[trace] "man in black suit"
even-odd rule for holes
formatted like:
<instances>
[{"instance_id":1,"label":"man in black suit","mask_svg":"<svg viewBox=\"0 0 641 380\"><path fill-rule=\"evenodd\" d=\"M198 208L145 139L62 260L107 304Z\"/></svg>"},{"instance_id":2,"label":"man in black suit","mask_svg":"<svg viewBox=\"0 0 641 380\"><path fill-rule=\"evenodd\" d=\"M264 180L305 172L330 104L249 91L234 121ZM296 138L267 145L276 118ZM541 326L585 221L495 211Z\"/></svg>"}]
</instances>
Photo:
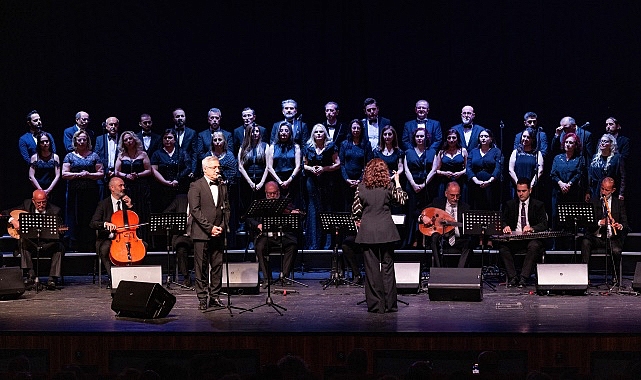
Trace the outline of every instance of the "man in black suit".
<instances>
[{"instance_id":1,"label":"man in black suit","mask_svg":"<svg viewBox=\"0 0 641 380\"><path fill-rule=\"evenodd\" d=\"M336 102L330 101L325 106L325 111L326 121L322 123L326 128L331 138L339 149L341 144L345 140L349 133L351 133L351 128L343 123L339 122L337 118L339 114L339 107Z\"/></svg>"},{"instance_id":2,"label":"man in black suit","mask_svg":"<svg viewBox=\"0 0 641 380\"><path fill-rule=\"evenodd\" d=\"M181 108L175 108L172 114L174 125L173 129L176 131L176 146L181 150L187 152L191 166L189 175L187 176L191 179L194 179L196 173L198 156L196 150L197 134L195 130L186 126L186 116L185 111Z\"/></svg>"},{"instance_id":3,"label":"man in black suit","mask_svg":"<svg viewBox=\"0 0 641 380\"><path fill-rule=\"evenodd\" d=\"M90 121L89 114L83 111L78 111L75 116L75 123L73 126L69 127L64 130L63 139L65 148L67 153L74 151L73 142L73 135L78 131L82 129L87 132L92 140L94 140L94 131L87 129L88 125Z\"/></svg>"},{"instance_id":4,"label":"man in black suit","mask_svg":"<svg viewBox=\"0 0 641 380\"><path fill-rule=\"evenodd\" d=\"M412 137L415 130L423 127L429 135L429 141L431 141L429 148L433 148L437 153L441 147L442 141L442 128L440 122L438 121L427 118L430 109L429 104L426 100L418 100L415 106L416 119L406 122L403 129L402 140L402 149L407 150L413 148Z\"/></svg>"},{"instance_id":5,"label":"man in black suit","mask_svg":"<svg viewBox=\"0 0 641 380\"><path fill-rule=\"evenodd\" d=\"M460 137L462 146L469 152L478 146L480 132L485 128L479 125L474 123L475 114L474 109L472 106L467 105L462 108L461 115L461 123L452 127L452 128L458 132Z\"/></svg>"},{"instance_id":6,"label":"man in black suit","mask_svg":"<svg viewBox=\"0 0 641 380\"><path fill-rule=\"evenodd\" d=\"M367 98L364 102L364 111L366 115L366 118L362 119L363 127L362 138L370 141L373 150L378 146L382 138L382 131L384 127L391 124L390 120L383 117L379 117L379 109L377 102L374 98ZM398 135L402 131L396 131Z\"/></svg>"},{"instance_id":7,"label":"man in black suit","mask_svg":"<svg viewBox=\"0 0 641 380\"><path fill-rule=\"evenodd\" d=\"M460 253L458 267L463 269L466 265L469 257L470 249L470 237L462 235L462 228L456 226L453 230L443 235L439 232L434 232L431 236L431 248L435 267L441 267L438 253L441 240L443 245L443 251L448 248L456 250ZM434 200L427 208L433 207L443 210L454 218L456 222L462 222L463 218L463 213L469 211L469 205L460 201L461 195L461 189L457 182L450 182L445 191L445 198L441 197ZM423 216L419 216L419 223L422 223L428 227L433 226L432 221L428 218ZM437 231L442 231L442 226L436 225Z\"/></svg>"},{"instance_id":8,"label":"man in black suit","mask_svg":"<svg viewBox=\"0 0 641 380\"><path fill-rule=\"evenodd\" d=\"M243 109L242 114L243 124L237 128L233 132L233 145L235 148L234 157L238 158L238 152L241 147L244 140L246 128L256 125L255 121L256 117L255 111L251 107L247 107ZM270 136L267 133L265 127L259 126L263 142L269 143Z\"/></svg>"},{"instance_id":9,"label":"man in black suit","mask_svg":"<svg viewBox=\"0 0 641 380\"><path fill-rule=\"evenodd\" d=\"M196 289L200 310L204 310L210 307L225 307L219 297L222 286L223 253L225 238L224 238L230 214L226 183L220 182L220 162L215 156L208 156L202 160L202 165L204 176L191 184L188 194L190 213L187 230L194 243L194 254ZM211 268L208 276L208 267ZM206 301L209 295L209 302Z\"/></svg>"},{"instance_id":10,"label":"man in black suit","mask_svg":"<svg viewBox=\"0 0 641 380\"><path fill-rule=\"evenodd\" d=\"M112 242L112 238L116 230L117 226L111 222L112 216L116 211L130 209L134 206L130 197L125 194L125 185L123 180L118 177L112 177L109 181L108 185L110 192L110 196L101 200L98 204L90 222L90 227L98 231L96 242L96 253L101 257L102 263L110 279L111 279L111 271L110 250ZM112 284L108 284L109 289Z\"/></svg>"},{"instance_id":11,"label":"man in black suit","mask_svg":"<svg viewBox=\"0 0 641 380\"><path fill-rule=\"evenodd\" d=\"M103 125L107 133L101 135L96 138L94 151L100 158L103 165L103 170L105 174L105 178L103 180L99 180L98 183L100 190L100 199L107 198L108 194L105 188L108 180L113 177L115 170L115 164L118 154L118 142L119 120L115 117L108 117L105 121Z\"/></svg>"},{"instance_id":12,"label":"man in black suit","mask_svg":"<svg viewBox=\"0 0 641 380\"><path fill-rule=\"evenodd\" d=\"M620 260L624 241L628 228L628 224L624 201L611 195L616 191L614 178L607 177L602 180L600 190L601 198L597 199L592 199L595 223L587 227L585 235L581 243L582 263L589 264L590 256L593 248L605 248L609 242L611 253L618 263ZM608 218L608 208L610 209L611 219Z\"/></svg>"},{"instance_id":13,"label":"man in black suit","mask_svg":"<svg viewBox=\"0 0 641 380\"><path fill-rule=\"evenodd\" d=\"M40 239L41 248L39 255L51 255L51 264L47 286L48 290L56 290L56 282L61 274L61 261L64 254L64 246L59 239ZM29 213L52 215L58 220L59 226L62 221L60 208L47 202L47 194L42 190L35 190L31 199L27 199L19 206L3 213L9 213L12 211L23 211ZM33 269L32 257L37 253L37 241L24 237L20 237L21 267L25 273L25 285L30 286L34 285L36 274ZM15 231L19 231L20 226L19 222L19 218L10 217L9 222Z\"/></svg>"},{"instance_id":14,"label":"man in black suit","mask_svg":"<svg viewBox=\"0 0 641 380\"><path fill-rule=\"evenodd\" d=\"M282 110L285 120L276 122L273 124L271 132L270 143L273 144L278 141L278 134L281 124L285 121L292 125L292 137L295 143L302 147L309 138L309 131L306 123L302 122L301 117L296 118L297 113L297 102L292 99L288 99L281 102Z\"/></svg>"},{"instance_id":15,"label":"man in black suit","mask_svg":"<svg viewBox=\"0 0 641 380\"><path fill-rule=\"evenodd\" d=\"M281 245L281 237L275 235L271 232L264 232L262 229L262 218L247 218L247 223L256 236L254 244L260 267L263 274L263 286L266 287L268 281L273 281L271 274L271 270L265 258L268 256L270 248L282 249L283 259L283 268L281 268L281 276L287 277L291 273L296 252L297 252L297 238L295 233L290 231L284 232L282 239L282 248ZM280 199L280 192L278 184L274 180L266 183L265 187L266 199Z\"/></svg>"},{"instance_id":16,"label":"man in black suit","mask_svg":"<svg viewBox=\"0 0 641 380\"><path fill-rule=\"evenodd\" d=\"M503 226L502 234L525 234L545 231L548 227L548 220L543 202L530 197L531 193L530 182L528 178L519 178L516 187L517 198L507 201L503 210L502 221ZM530 276L535 262L545 249L542 239L525 239L499 243L499 253L505 265L508 276L508 286L525 287ZM525 252L525 257L520 275L518 276L515 268L513 255L519 252Z\"/></svg>"},{"instance_id":17,"label":"man in black suit","mask_svg":"<svg viewBox=\"0 0 641 380\"><path fill-rule=\"evenodd\" d=\"M136 134L138 138L142 143L143 150L147 153L147 155L151 158L154 152L162 147L162 137L158 134L152 132L152 127L153 123L150 114L142 114L140 117L139 126L141 127L141 131Z\"/></svg>"},{"instance_id":18,"label":"man in black suit","mask_svg":"<svg viewBox=\"0 0 641 380\"><path fill-rule=\"evenodd\" d=\"M205 154L211 150L212 135L216 132L222 132L228 145L228 151L232 153L235 157L237 154L236 147L233 146L233 141L232 134L228 131L222 129L220 124L222 116L221 110L217 108L211 108L208 112L207 121L208 119L209 128L198 133L196 143L196 150L199 160L203 158Z\"/></svg>"},{"instance_id":19,"label":"man in black suit","mask_svg":"<svg viewBox=\"0 0 641 380\"><path fill-rule=\"evenodd\" d=\"M524 115L524 129L531 128L536 132L536 144L537 150L541 152L546 163L553 161L547 159L548 151L548 140L547 135L538 124L538 115L533 112L526 112ZM522 137L523 131L516 134L514 141L513 148L515 151L520 146ZM551 163L549 166L551 167Z\"/></svg>"},{"instance_id":20,"label":"man in black suit","mask_svg":"<svg viewBox=\"0 0 641 380\"><path fill-rule=\"evenodd\" d=\"M42 121L37 110L33 110L27 114L26 121L27 126L29 129L26 133L19 138L19 151L25 162L29 165L31 158L36 152L37 148L36 137L42 130ZM51 148L52 153L56 153L55 143L52 135L48 132L46 132L50 140Z\"/></svg>"},{"instance_id":21,"label":"man in black suit","mask_svg":"<svg viewBox=\"0 0 641 380\"><path fill-rule=\"evenodd\" d=\"M193 241L189 235L188 236L185 230L185 233L172 236L172 247L176 254L176 260L178 268L178 272L183 276L183 280L182 284L190 288L192 284L187 266L188 256L193 249ZM162 213L182 213L188 216L188 198L186 194L178 194L167 208Z\"/></svg>"},{"instance_id":22,"label":"man in black suit","mask_svg":"<svg viewBox=\"0 0 641 380\"><path fill-rule=\"evenodd\" d=\"M595 153L595 142L591 133L582 127L577 127L575 119L569 116L566 116L561 119L559 127L556 128L554 136L552 137L551 148L552 157L557 154L563 152L563 148L561 144L566 133L572 132L576 134L579 138L583 147L582 154L586 161L586 163L589 163Z\"/></svg>"}]
</instances>

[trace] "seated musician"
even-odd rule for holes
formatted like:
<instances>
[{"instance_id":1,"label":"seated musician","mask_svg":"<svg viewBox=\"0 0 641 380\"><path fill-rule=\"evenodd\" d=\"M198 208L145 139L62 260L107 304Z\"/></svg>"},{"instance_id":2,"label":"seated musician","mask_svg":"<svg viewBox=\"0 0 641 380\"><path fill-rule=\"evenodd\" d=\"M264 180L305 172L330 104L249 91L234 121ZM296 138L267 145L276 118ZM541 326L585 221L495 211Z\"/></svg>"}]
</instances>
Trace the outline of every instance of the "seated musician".
<instances>
[{"instance_id":1,"label":"seated musician","mask_svg":"<svg viewBox=\"0 0 641 380\"><path fill-rule=\"evenodd\" d=\"M267 264L266 257L269 253L270 248L272 248L280 250L281 241L281 237L269 232L262 232L262 218L248 218L246 221L248 226L257 234L254 243L255 250L263 276L263 286L266 287L269 281L273 281L271 274L271 269ZM282 237L283 267L280 274L286 276L292 272L295 255L297 251L297 237L294 232L286 231ZM265 186L266 199L280 199L280 192L278 184L273 181L269 181ZM297 213L297 209L290 212Z\"/></svg>"},{"instance_id":2,"label":"seated musician","mask_svg":"<svg viewBox=\"0 0 641 380\"><path fill-rule=\"evenodd\" d=\"M193 239L185 233L172 236L172 247L176 254L176 258L178 267L178 272L183 276L183 280L182 284L190 288L192 284L187 265L188 255L193 249ZM162 213L181 213L188 214L188 199L186 194L178 194L172 202Z\"/></svg>"},{"instance_id":3,"label":"seated musician","mask_svg":"<svg viewBox=\"0 0 641 380\"><path fill-rule=\"evenodd\" d=\"M545 231L549 227L544 203L530 197L531 193L530 180L526 178L519 178L516 187L517 198L507 201L502 213L503 234L525 234ZM539 256L543 254L545 249L542 239L517 239L499 243L499 253L504 263L507 273L509 287L517 286L521 288L526 286L534 265ZM520 275L518 276L515 268L513 255L520 252L525 252L525 257Z\"/></svg>"},{"instance_id":4,"label":"seated musician","mask_svg":"<svg viewBox=\"0 0 641 380\"><path fill-rule=\"evenodd\" d=\"M61 276L61 263L64 252L64 246L59 239L40 239L41 248L39 255L43 255L51 256L51 263L48 280L46 285L49 290L56 290L56 280ZM7 214L13 211L23 211L29 213L34 213L57 216L59 226L62 221L60 208L48 202L46 193L42 190L35 190L32 195L32 199L27 199L19 206L13 209L6 211ZM23 269L25 277L25 286L28 288L33 287L36 277L36 273L34 272L32 259L37 253L37 241L34 239L20 237L19 248L21 255L21 268ZM9 222L15 232L20 230L19 217L9 217Z\"/></svg>"},{"instance_id":5,"label":"seated musician","mask_svg":"<svg viewBox=\"0 0 641 380\"><path fill-rule=\"evenodd\" d=\"M458 264L459 269L465 267L468 261L470 250L470 238L461 234L462 230L460 227L456 227L442 236L442 226L436 225L436 230L431 236L431 249L435 267L441 267L439 256L441 240L443 250L449 248L459 252L460 256ZM434 200L427 208L436 208L444 211L448 214L453 217L454 221L458 222L463 220L463 213L469 211L470 207L464 202L460 202L461 194L461 189L457 182L452 181L448 183L445 192L445 198L441 197ZM431 227L435 225L430 217L421 214L419 217L419 223L421 223L426 227Z\"/></svg>"},{"instance_id":6,"label":"seated musician","mask_svg":"<svg viewBox=\"0 0 641 380\"><path fill-rule=\"evenodd\" d=\"M595 223L587 227L585 235L581 242L582 263L589 264L590 256L593 248L605 248L609 239L612 254L616 261L615 269L621 258L624 240L628 227L627 216L625 208L624 201L611 195L616 191L614 178L606 177L601 181L600 192L601 198L591 200L593 205Z\"/></svg>"},{"instance_id":7,"label":"seated musician","mask_svg":"<svg viewBox=\"0 0 641 380\"><path fill-rule=\"evenodd\" d=\"M341 259L338 262L338 269L340 278L345 278L345 274L348 268L351 268L352 274L352 278L351 282L361 285L363 284L363 279L360 268L362 260L358 259L362 256L363 251L361 245L355 242L356 235L348 235L343 240L341 245L342 251Z\"/></svg>"},{"instance_id":8,"label":"seated musician","mask_svg":"<svg viewBox=\"0 0 641 380\"><path fill-rule=\"evenodd\" d=\"M117 226L111 222L112 216L116 211L133 208L131 198L124 193L125 189L124 181L118 177L112 177L109 182L110 197L104 199L99 202L90 223L90 227L98 231L96 242L96 252L101 257L103 265L111 281L111 271L110 250L114 234L117 228ZM111 289L111 282L106 286Z\"/></svg>"}]
</instances>

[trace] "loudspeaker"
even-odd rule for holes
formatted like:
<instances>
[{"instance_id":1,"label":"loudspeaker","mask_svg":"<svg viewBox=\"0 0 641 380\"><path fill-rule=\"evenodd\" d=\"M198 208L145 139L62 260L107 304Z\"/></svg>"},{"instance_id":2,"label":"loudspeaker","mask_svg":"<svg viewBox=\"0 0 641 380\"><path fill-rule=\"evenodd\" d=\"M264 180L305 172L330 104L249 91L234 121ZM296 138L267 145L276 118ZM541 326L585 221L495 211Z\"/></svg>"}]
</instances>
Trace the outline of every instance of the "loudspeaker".
<instances>
[{"instance_id":1,"label":"loudspeaker","mask_svg":"<svg viewBox=\"0 0 641 380\"><path fill-rule=\"evenodd\" d=\"M395 262L394 266L397 289L418 289L420 281L420 262L403 263L399 263Z\"/></svg>"},{"instance_id":2,"label":"loudspeaker","mask_svg":"<svg viewBox=\"0 0 641 380\"><path fill-rule=\"evenodd\" d=\"M111 309L117 313L117 316L125 317L151 319L154 318L163 318L167 316L174 305L176 301L176 297L170 293L158 283L141 282L122 280L119 285L113 297Z\"/></svg>"},{"instance_id":3,"label":"loudspeaker","mask_svg":"<svg viewBox=\"0 0 641 380\"><path fill-rule=\"evenodd\" d=\"M162 284L162 269L160 265L151 265L149 266L112 266L111 270L112 282L112 290L118 288L119 284L122 280L141 282L157 283Z\"/></svg>"},{"instance_id":4,"label":"loudspeaker","mask_svg":"<svg viewBox=\"0 0 641 380\"><path fill-rule=\"evenodd\" d=\"M588 269L587 264L537 264L537 291L548 293L553 292L557 293L578 294L585 294L588 288Z\"/></svg>"},{"instance_id":5,"label":"loudspeaker","mask_svg":"<svg viewBox=\"0 0 641 380\"><path fill-rule=\"evenodd\" d=\"M481 301L483 297L481 268L435 268L431 268L428 286L428 292L430 301Z\"/></svg>"},{"instance_id":6,"label":"loudspeaker","mask_svg":"<svg viewBox=\"0 0 641 380\"><path fill-rule=\"evenodd\" d=\"M257 262L253 263L229 263L229 286L231 290L238 294L251 293L259 293L259 284L258 271L259 265ZM223 264L222 286L225 290L227 287L227 275L226 264Z\"/></svg>"},{"instance_id":7,"label":"loudspeaker","mask_svg":"<svg viewBox=\"0 0 641 380\"><path fill-rule=\"evenodd\" d=\"M5 267L0 269L0 299L12 299L20 297L25 291L25 287L22 276L22 269L19 267Z\"/></svg>"},{"instance_id":8,"label":"loudspeaker","mask_svg":"<svg viewBox=\"0 0 641 380\"><path fill-rule=\"evenodd\" d=\"M636 292L641 292L641 262L637 262L636 266L633 280L632 284L633 290L638 291Z\"/></svg>"}]
</instances>

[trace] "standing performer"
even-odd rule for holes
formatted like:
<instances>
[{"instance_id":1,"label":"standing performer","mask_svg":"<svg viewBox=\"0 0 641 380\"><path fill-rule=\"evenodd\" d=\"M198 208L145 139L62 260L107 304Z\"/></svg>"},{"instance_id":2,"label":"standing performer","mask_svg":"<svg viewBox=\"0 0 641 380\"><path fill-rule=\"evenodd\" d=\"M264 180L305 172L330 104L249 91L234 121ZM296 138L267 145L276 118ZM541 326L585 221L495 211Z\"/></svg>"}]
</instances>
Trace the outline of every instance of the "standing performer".
<instances>
[{"instance_id":1,"label":"standing performer","mask_svg":"<svg viewBox=\"0 0 641 380\"><path fill-rule=\"evenodd\" d=\"M365 290L368 312L381 313L398 311L397 294L393 259L394 243L401 239L391 216L391 208L393 203L404 204L407 199L407 193L401 189L398 171L394 175L395 186L393 187L390 180L388 167L382 159L374 158L366 166L362 184L358 185L352 209L353 214L361 221L358 222L359 228L355 242L363 245L366 282Z\"/></svg>"},{"instance_id":2,"label":"standing performer","mask_svg":"<svg viewBox=\"0 0 641 380\"><path fill-rule=\"evenodd\" d=\"M207 156L202 161L204 176L191 184L188 196L190 211L190 219L188 223L187 230L194 242L194 255L196 286L197 296L199 300L199 310L205 310L209 307L225 307L219 297L222 286L223 253L225 240L224 233L230 213L226 185L220 181L220 162L216 156ZM209 277L207 271L209 266L211 266ZM209 295L209 302L206 300Z\"/></svg>"}]
</instances>

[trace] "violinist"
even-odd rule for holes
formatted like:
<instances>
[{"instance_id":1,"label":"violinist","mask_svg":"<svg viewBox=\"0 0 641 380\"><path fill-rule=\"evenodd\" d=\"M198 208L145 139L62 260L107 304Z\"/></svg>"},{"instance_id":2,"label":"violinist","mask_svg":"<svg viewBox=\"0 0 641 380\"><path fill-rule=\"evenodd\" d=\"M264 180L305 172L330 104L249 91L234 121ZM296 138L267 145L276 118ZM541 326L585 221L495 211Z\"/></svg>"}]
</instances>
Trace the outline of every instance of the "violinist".
<instances>
[{"instance_id":1,"label":"violinist","mask_svg":"<svg viewBox=\"0 0 641 380\"><path fill-rule=\"evenodd\" d=\"M117 227L112 221L112 215L120 210L131 210L134 206L130 197L125 194L125 185L123 180L118 177L112 177L108 184L111 195L99 202L90 223L90 227L98 231L96 242L96 252L100 257L110 279L111 279L111 270L110 251L112 243L112 239L116 231ZM108 288L111 288L111 284L108 284Z\"/></svg>"},{"instance_id":2,"label":"violinist","mask_svg":"<svg viewBox=\"0 0 641 380\"><path fill-rule=\"evenodd\" d=\"M627 215L625 209L624 201L613 195L616 191L614 178L606 177L601 181L600 190L601 197L597 199L592 199L595 223L587 227L585 235L581 243L582 263L589 264L590 255L593 248L603 248L610 244L608 248L617 262L621 259L621 255L625 236L628 228Z\"/></svg>"},{"instance_id":3,"label":"violinist","mask_svg":"<svg viewBox=\"0 0 641 380\"><path fill-rule=\"evenodd\" d=\"M456 227L442 235L442 227L437 225L436 232L432 233L431 238L431 247L434 265L437 267L441 266L438 253L441 240L444 249L449 248L458 251L460 255L458 267L462 268L466 266L470 251L470 237L462 235L462 228ZM463 220L462 214L470 209L469 205L464 202L460 201L461 195L461 190L458 182L449 182L445 191L445 198L437 198L425 209L436 208L442 210L454 219L454 223ZM434 225L434 221L428 216L423 213L419 216L419 222L428 227Z\"/></svg>"},{"instance_id":4,"label":"violinist","mask_svg":"<svg viewBox=\"0 0 641 380\"><path fill-rule=\"evenodd\" d=\"M260 267L263 274L263 287L267 287L269 281L273 281L271 274L271 268L269 268L265 259L268 254L270 247L279 247L281 243L280 237L276 236L270 236L270 233L262 232L262 222L261 218L247 218L247 224L256 234L255 240L254 244ZM291 271L297 249L297 238L295 232L287 231L282 238L283 262L282 272L286 278ZM265 186L266 199L280 199L280 190L278 184L274 181L270 181ZM298 210L290 210L289 206L283 213L298 213Z\"/></svg>"},{"instance_id":5,"label":"violinist","mask_svg":"<svg viewBox=\"0 0 641 380\"><path fill-rule=\"evenodd\" d=\"M223 253L225 241L225 234L229 221L230 210L226 184L221 179L219 158L213 156L207 156L202 161L203 177L191 183L188 195L188 201L191 212L187 227L187 232L194 241L194 256L196 287L197 296L199 301L199 310L205 310L209 307L226 307L219 298L222 287Z\"/></svg>"}]
</instances>

